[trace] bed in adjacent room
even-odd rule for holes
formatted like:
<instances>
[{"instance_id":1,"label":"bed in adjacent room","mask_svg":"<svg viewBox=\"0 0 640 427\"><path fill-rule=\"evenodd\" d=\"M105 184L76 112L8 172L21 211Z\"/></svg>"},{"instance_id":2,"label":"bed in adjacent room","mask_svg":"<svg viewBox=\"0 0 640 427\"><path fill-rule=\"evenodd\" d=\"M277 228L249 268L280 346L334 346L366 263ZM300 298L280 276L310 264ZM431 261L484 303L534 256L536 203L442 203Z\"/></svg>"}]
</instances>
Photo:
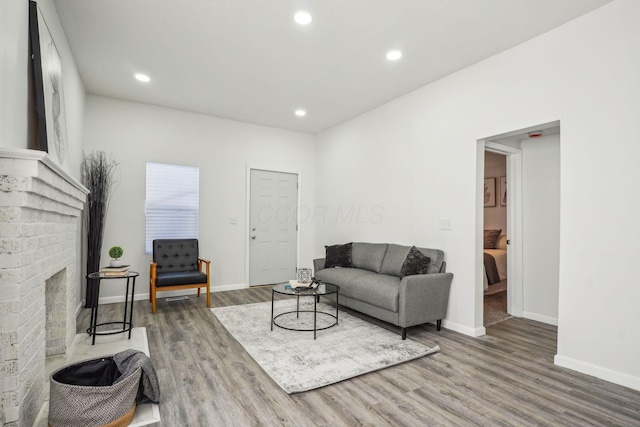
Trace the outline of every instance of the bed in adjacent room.
<instances>
[{"instance_id":1,"label":"bed in adjacent room","mask_svg":"<svg viewBox=\"0 0 640 427\"><path fill-rule=\"evenodd\" d=\"M485 291L489 290L491 285L495 285L507 279L507 262L506 235L501 234L501 229L490 229L484 231L484 265L485 275L484 279L485 285L484 287Z\"/></svg>"}]
</instances>

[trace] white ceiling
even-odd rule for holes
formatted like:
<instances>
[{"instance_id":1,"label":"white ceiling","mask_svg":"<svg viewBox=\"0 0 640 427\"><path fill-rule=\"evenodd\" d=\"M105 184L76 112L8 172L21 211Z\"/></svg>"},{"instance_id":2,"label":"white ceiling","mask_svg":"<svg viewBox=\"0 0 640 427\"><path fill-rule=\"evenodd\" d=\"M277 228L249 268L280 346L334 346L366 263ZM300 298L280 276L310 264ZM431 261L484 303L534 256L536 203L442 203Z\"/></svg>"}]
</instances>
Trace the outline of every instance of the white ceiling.
<instances>
[{"instance_id":1,"label":"white ceiling","mask_svg":"<svg viewBox=\"0 0 640 427\"><path fill-rule=\"evenodd\" d=\"M172 108L252 123L312 133L322 131L440 78L523 42L584 14L613 0L238 0L54 0L65 32L88 93ZM301 8L313 14L313 23L301 27L293 21L293 13ZM386 61L385 54L390 49L402 49L403 57L397 62ZM151 82L143 84L132 78L136 71L151 76ZM307 117L296 117L293 111L298 108L307 109Z\"/></svg>"}]
</instances>

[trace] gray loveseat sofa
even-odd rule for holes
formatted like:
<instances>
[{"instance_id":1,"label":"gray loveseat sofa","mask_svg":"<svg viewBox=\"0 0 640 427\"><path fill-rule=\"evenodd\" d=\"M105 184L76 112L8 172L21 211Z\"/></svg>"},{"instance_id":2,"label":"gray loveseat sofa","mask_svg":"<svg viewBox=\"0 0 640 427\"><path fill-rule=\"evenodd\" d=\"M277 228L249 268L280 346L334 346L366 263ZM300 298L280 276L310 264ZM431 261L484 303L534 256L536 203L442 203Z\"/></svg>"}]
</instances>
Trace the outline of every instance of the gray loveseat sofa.
<instances>
[{"instance_id":1,"label":"gray loveseat sofa","mask_svg":"<svg viewBox=\"0 0 640 427\"><path fill-rule=\"evenodd\" d=\"M441 330L441 320L446 316L450 289L453 274L445 272L444 252L436 249L417 248L431 260L428 267L428 273L407 276L400 278L402 266L411 248L395 244L357 243L353 242L351 248L351 267L325 268L325 258L314 259L314 274L316 279L340 286L339 301L340 305L348 307L401 328L402 339L406 339L407 328L429 322L437 322L437 330Z\"/></svg>"}]
</instances>

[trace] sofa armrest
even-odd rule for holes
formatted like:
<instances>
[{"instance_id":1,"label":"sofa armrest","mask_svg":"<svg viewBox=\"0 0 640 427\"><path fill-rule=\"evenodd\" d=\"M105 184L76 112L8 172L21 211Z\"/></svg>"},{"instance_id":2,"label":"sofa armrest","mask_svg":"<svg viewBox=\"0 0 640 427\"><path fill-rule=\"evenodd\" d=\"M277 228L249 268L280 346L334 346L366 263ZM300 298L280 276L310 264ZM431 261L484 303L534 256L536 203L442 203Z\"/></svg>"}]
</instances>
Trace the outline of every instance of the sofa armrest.
<instances>
[{"instance_id":1,"label":"sofa armrest","mask_svg":"<svg viewBox=\"0 0 640 427\"><path fill-rule=\"evenodd\" d=\"M399 304L399 326L406 327L417 325L442 319L446 316L448 304L450 287L452 282L453 277L453 273L434 273L419 275L407 276L403 278L400 285Z\"/></svg>"},{"instance_id":2,"label":"sofa armrest","mask_svg":"<svg viewBox=\"0 0 640 427\"><path fill-rule=\"evenodd\" d=\"M319 271L325 268L325 258L318 258L320 259L315 259L313 260L314 266L314 275Z\"/></svg>"}]
</instances>

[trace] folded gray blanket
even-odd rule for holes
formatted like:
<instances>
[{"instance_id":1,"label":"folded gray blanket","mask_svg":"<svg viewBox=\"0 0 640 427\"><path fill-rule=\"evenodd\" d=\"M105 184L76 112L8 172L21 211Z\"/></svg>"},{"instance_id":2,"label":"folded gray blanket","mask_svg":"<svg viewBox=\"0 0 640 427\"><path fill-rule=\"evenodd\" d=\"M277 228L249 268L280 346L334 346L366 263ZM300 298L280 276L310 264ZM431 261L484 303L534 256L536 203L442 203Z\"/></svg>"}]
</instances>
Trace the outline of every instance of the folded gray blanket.
<instances>
[{"instance_id":1,"label":"folded gray blanket","mask_svg":"<svg viewBox=\"0 0 640 427\"><path fill-rule=\"evenodd\" d=\"M114 382L114 384L127 377L137 369L142 367L142 374L136 400L137 404L152 402L158 404L160 397L160 389L155 369L150 358L143 352L132 349L128 349L114 355L113 357L118 369L122 374L119 379Z\"/></svg>"}]
</instances>

